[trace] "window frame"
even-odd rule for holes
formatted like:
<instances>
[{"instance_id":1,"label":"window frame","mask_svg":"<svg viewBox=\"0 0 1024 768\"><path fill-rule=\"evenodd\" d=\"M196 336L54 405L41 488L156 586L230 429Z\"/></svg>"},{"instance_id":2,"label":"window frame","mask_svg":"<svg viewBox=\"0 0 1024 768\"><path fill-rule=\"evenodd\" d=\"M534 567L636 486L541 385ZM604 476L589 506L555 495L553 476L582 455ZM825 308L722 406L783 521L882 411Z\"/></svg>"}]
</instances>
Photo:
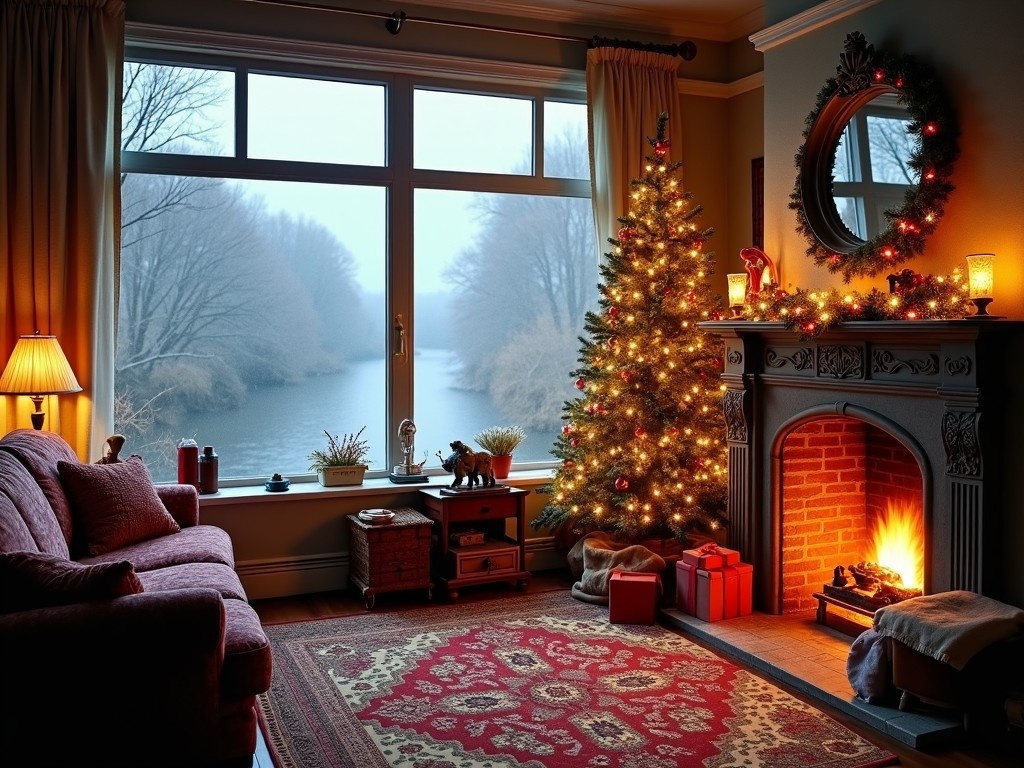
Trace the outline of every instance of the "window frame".
<instances>
[{"instance_id":1,"label":"window frame","mask_svg":"<svg viewBox=\"0 0 1024 768\"><path fill-rule=\"evenodd\" d=\"M396 429L402 420L415 413L414 390L416 338L413 283L413 201L416 189L431 189L591 198L590 181L544 176L544 102L585 103L585 85L581 73L562 69L445 58L439 67L434 57L405 54L399 59L374 50L300 45L290 41L267 41L256 49L242 37L234 45L222 35L187 34L181 30L134 30L129 24L123 61L229 70L235 73L234 155L210 156L122 151L120 172L240 179L253 179L381 186L387 188L386 285L385 319L403 316L406 355L398 356L396 334L388 334L386 342L386 454L388 467L403 460ZM246 158L248 123L246 111L247 74L284 74L385 86L385 165L371 166ZM412 164L413 92L418 88L482 95L527 98L533 100L533 143L534 165L532 176L415 169ZM516 470L547 470L553 461L516 462ZM248 485L262 482L263 478L224 478L228 484ZM368 477L386 476L388 468L368 471Z\"/></svg>"}]
</instances>

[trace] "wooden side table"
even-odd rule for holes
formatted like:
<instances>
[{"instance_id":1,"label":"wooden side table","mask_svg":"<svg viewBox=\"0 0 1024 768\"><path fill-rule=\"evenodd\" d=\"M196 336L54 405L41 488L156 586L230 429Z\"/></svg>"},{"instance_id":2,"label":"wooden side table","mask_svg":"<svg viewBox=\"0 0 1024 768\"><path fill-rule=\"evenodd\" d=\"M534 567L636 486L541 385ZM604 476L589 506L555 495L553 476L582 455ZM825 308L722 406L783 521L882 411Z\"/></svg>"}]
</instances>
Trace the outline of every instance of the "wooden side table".
<instances>
[{"instance_id":1,"label":"wooden side table","mask_svg":"<svg viewBox=\"0 0 1024 768\"><path fill-rule=\"evenodd\" d=\"M394 591L426 589L428 601L432 598L431 562L430 558L432 526L431 520L411 508L394 509L395 516L391 523L383 524L366 523L355 514L348 516L350 540L350 579L361 592L368 610L373 608L377 594Z\"/></svg>"},{"instance_id":2,"label":"wooden side table","mask_svg":"<svg viewBox=\"0 0 1024 768\"><path fill-rule=\"evenodd\" d=\"M525 568L525 500L528 490L513 488L503 488L497 491L482 490L453 494L444 494L440 488L423 488L420 492L424 497L426 508L425 514L435 523L437 538L433 552L434 577L445 586L450 599L457 599L460 587L492 582L515 581L520 589L526 589L531 574ZM515 523L515 534L508 534L506 523L509 519Z\"/></svg>"}]
</instances>

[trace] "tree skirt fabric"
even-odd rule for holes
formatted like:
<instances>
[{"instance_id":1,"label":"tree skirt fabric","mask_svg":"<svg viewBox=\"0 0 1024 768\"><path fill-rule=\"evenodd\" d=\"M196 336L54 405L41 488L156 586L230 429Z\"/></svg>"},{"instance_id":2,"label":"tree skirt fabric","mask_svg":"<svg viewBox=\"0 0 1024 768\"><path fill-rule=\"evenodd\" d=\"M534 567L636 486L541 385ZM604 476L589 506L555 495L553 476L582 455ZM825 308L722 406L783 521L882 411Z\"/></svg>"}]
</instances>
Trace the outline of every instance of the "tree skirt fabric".
<instances>
[{"instance_id":1,"label":"tree skirt fabric","mask_svg":"<svg viewBox=\"0 0 1024 768\"><path fill-rule=\"evenodd\" d=\"M639 768L755 766L818 768L863 768L895 764L896 759L823 713L764 680L659 626L610 625L606 608L572 599L567 592L559 591L377 614L368 614L266 627L275 659L272 689L259 698L264 734L278 768L377 768L544 768Z\"/></svg>"}]
</instances>

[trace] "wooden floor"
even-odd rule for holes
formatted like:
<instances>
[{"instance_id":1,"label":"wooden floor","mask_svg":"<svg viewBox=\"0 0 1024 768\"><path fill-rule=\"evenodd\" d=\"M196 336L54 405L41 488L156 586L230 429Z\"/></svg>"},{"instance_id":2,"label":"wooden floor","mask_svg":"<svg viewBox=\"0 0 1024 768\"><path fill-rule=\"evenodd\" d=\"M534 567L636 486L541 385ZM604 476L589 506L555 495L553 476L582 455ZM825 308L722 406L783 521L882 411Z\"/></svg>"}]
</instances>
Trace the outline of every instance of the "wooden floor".
<instances>
[{"instance_id":1,"label":"wooden floor","mask_svg":"<svg viewBox=\"0 0 1024 768\"><path fill-rule=\"evenodd\" d=\"M1019 760L990 745L980 745L975 748L933 754L917 751L891 739L815 701L809 701L811 705L822 710L865 738L897 755L901 765L910 768L1020 768ZM351 592L339 591L302 596L251 601L263 623L279 623L364 613L365 607L362 599ZM377 596L374 612L402 609L423 604L423 594L392 593ZM568 589L573 581L567 572L533 573L529 591L533 592L554 589ZM491 599L516 593L513 585L497 584L460 591L459 602ZM275 768L261 735L254 763L255 768ZM808 700L798 692L775 682L798 698ZM435 598L439 608L444 605L443 598ZM687 635L688 640L699 642L694 638Z\"/></svg>"}]
</instances>

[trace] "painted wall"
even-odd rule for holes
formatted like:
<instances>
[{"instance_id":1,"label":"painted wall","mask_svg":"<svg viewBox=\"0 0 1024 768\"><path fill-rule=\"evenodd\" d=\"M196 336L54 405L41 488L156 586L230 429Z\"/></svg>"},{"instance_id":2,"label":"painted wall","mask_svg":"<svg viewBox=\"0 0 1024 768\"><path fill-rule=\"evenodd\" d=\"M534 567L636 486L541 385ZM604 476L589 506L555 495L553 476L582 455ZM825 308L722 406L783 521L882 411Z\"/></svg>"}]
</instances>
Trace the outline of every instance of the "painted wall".
<instances>
[{"instance_id":1,"label":"painted wall","mask_svg":"<svg viewBox=\"0 0 1024 768\"><path fill-rule=\"evenodd\" d=\"M966 269L967 253L996 252L995 301L989 311L1017 318L1024 317L1024 187L1019 181L1024 165L1024 104L1016 96L1020 89L1019 39L1024 23L1024 4L1016 0L885 0L861 3L858 11L764 50L764 133L766 208L766 251L776 259L784 287L816 288L841 286L841 279L815 267L805 253L807 243L796 233L794 216L787 206L796 176L794 157L801 144L805 119L827 77L834 75L847 33L860 30L876 48L887 48L931 62L947 85L961 116L961 155L951 179L956 188L948 202L945 216L920 257L904 265L922 273L946 274L958 265ZM767 0L766 17L770 22L793 23L784 13L804 11L812 4L783 0ZM884 275L856 283L851 287L887 289Z\"/></svg>"}]
</instances>

